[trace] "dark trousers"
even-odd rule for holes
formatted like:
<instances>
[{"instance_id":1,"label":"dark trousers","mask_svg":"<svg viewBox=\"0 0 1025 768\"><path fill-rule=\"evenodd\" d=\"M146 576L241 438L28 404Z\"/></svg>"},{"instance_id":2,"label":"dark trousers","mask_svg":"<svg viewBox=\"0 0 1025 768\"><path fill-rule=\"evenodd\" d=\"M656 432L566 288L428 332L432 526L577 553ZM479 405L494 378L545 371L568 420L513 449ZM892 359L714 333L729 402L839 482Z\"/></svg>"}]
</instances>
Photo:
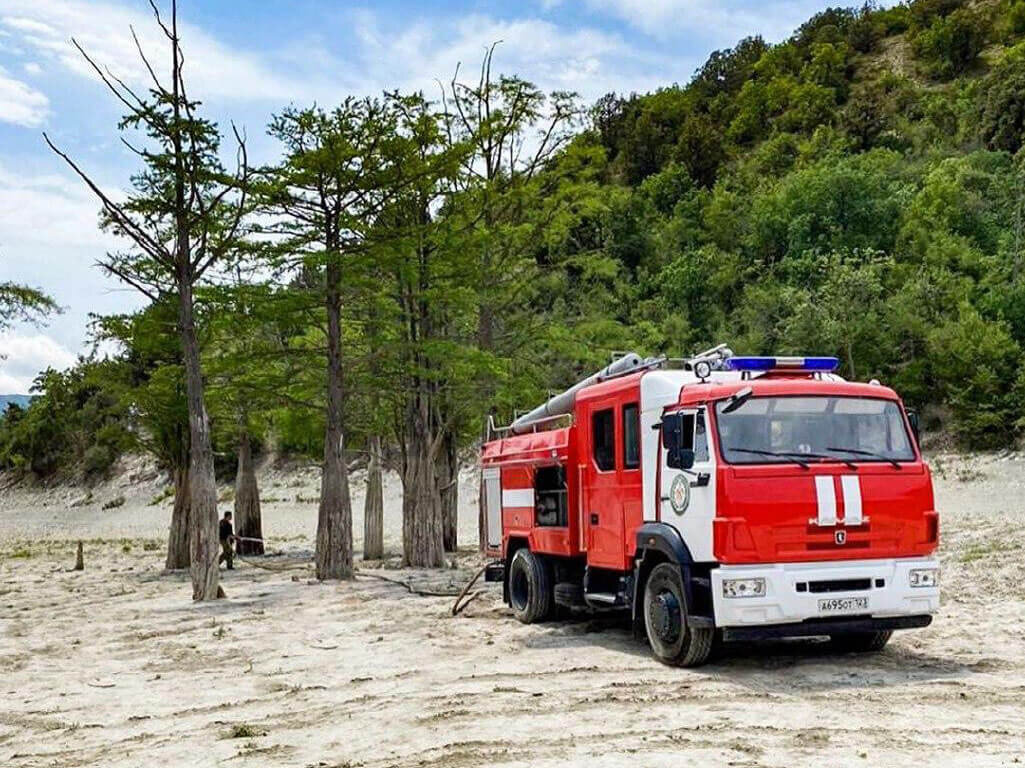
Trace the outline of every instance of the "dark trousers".
<instances>
[{"instance_id":1,"label":"dark trousers","mask_svg":"<svg viewBox=\"0 0 1025 768\"><path fill-rule=\"evenodd\" d=\"M227 563L227 569L233 569L233 561L234 553L231 540L229 539L221 540L222 552L219 557L218 564Z\"/></svg>"}]
</instances>

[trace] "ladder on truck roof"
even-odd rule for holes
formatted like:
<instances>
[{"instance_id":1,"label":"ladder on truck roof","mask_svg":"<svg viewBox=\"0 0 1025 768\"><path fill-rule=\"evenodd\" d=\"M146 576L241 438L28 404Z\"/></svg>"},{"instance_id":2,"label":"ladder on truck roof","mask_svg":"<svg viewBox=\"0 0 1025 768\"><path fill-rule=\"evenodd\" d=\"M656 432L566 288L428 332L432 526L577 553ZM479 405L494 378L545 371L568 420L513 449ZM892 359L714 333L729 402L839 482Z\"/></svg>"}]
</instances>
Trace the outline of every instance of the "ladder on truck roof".
<instances>
[{"instance_id":1,"label":"ladder on truck roof","mask_svg":"<svg viewBox=\"0 0 1025 768\"><path fill-rule=\"evenodd\" d=\"M508 426L497 426L493 414L488 414L485 442L500 436L525 434L537 431L540 426L571 415L573 411L577 394L588 386L642 371L665 368L670 364L679 364L684 370L692 370L701 378L705 378L714 370L720 370L733 353L726 344L721 344L688 358L670 359L664 356L643 358L632 352L622 354L601 370L585 378L526 413L516 418Z\"/></svg>"}]
</instances>

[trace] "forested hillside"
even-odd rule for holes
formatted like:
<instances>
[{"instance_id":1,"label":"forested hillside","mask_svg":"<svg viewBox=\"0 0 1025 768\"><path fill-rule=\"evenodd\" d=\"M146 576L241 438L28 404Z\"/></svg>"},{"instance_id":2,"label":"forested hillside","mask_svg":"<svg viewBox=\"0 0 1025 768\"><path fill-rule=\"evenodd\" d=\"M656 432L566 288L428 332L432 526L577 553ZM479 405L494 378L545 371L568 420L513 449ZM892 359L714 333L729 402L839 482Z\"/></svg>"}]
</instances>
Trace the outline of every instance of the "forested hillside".
<instances>
[{"instance_id":1,"label":"forested hillside","mask_svg":"<svg viewBox=\"0 0 1025 768\"><path fill-rule=\"evenodd\" d=\"M814 17L778 46L751 37L712 55L690 82L642 95L610 94L592 106L489 72L452 82L444 102L430 103L415 95L349 101L333 111L292 109L267 119L282 156L252 171L248 223L232 264L197 287L197 316L218 462L227 470L250 437L258 444L320 457L325 435L325 355L333 299L339 312L345 446L356 455L377 440L411 485L431 474L435 496L444 494L458 451L478 439L488 412L503 420L605 363L614 349L678 356L724 341L740 352L836 354L848 378L880 378L923 412L926 430L951 436L966 447L998 448L1018 439L1024 383L1025 289L1022 272L1025 175L1019 152L1025 137L1025 1L920 0L888 9L829 10ZM172 291L164 286L140 315L98 319L94 336L121 343L121 355L42 375L31 407L11 410L0 426L0 464L45 475L58 469L100 473L125 449L142 446L178 472L187 465L188 429ZM335 273L323 253L344 253ZM338 187L321 202L325 177ZM499 70L502 47L485 64Z\"/></svg>"}]
</instances>

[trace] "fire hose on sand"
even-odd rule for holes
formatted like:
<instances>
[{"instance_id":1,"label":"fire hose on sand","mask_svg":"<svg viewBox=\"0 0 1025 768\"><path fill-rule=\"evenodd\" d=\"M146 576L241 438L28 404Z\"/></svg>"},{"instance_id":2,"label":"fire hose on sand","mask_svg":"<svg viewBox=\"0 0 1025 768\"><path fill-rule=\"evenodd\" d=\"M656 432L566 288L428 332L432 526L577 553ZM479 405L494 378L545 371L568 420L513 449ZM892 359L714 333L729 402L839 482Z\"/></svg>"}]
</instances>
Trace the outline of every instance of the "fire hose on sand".
<instances>
[{"instance_id":1,"label":"fire hose on sand","mask_svg":"<svg viewBox=\"0 0 1025 768\"><path fill-rule=\"evenodd\" d=\"M412 594L424 597L457 597L451 609L451 615L456 616L474 600L488 590L482 588L470 593L470 590L479 579L486 569L486 565L480 567L460 591L422 589L406 581L356 569L357 578L373 579L390 583L404 588ZM294 561L279 563L264 563L236 553L235 557L250 566L276 572L291 570L308 570L309 561ZM264 543L264 539L251 537L233 536L234 541L248 541Z\"/></svg>"}]
</instances>

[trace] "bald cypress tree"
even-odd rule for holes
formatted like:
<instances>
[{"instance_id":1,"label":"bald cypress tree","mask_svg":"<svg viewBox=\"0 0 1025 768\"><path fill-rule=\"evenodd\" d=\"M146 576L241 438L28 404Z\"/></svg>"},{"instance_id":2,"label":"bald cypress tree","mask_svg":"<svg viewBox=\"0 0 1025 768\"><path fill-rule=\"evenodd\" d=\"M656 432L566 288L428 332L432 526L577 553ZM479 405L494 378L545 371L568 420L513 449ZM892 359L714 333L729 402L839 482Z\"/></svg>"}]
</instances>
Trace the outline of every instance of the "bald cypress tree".
<instances>
[{"instance_id":1,"label":"bald cypress tree","mask_svg":"<svg viewBox=\"0 0 1025 768\"><path fill-rule=\"evenodd\" d=\"M236 170L228 173L219 159L221 137L216 125L198 114L199 102L188 96L183 73L183 58L177 22L177 5L173 0L170 19L165 21L152 1L155 20L166 41L169 69L162 79L136 39L136 47L150 78L147 93L141 94L97 64L75 40L71 41L127 112L119 125L122 141L137 155L143 167L132 179L132 190L122 202L103 191L96 181L44 134L47 144L79 176L100 201L105 228L129 242L128 250L108 253L101 263L103 269L156 302L172 295L177 305L177 331L180 336L189 426L189 464L188 468L190 571L194 600L211 600L219 595L217 498L210 424L207 412L194 296L197 285L235 254L243 217L248 178L245 140L236 129ZM147 142L138 148L125 136L141 133Z\"/></svg>"}]
</instances>

